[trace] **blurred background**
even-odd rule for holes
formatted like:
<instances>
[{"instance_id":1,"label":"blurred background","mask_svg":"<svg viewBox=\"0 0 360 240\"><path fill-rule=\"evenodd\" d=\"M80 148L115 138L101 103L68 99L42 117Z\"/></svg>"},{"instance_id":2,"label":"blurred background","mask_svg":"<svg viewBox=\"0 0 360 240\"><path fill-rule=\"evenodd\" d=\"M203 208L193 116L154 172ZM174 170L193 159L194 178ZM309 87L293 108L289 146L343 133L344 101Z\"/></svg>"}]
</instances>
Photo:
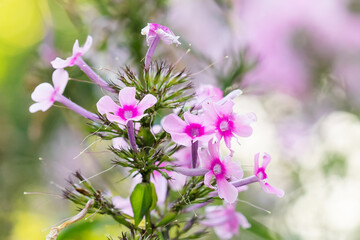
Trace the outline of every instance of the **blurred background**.
<instances>
[{"instance_id":1,"label":"blurred background","mask_svg":"<svg viewBox=\"0 0 360 240\"><path fill-rule=\"evenodd\" d=\"M79 170L88 177L110 168L112 155L105 151L111 142L100 142L88 134L87 121L58 105L45 112L29 113L28 109L32 102L30 94L39 83L51 81L52 68L49 62L57 56L64 58L70 56L75 38L83 44L88 34L94 38L93 47L85 56L87 62L106 79L115 80L117 71L125 65L138 69L147 49L144 36L139 34L147 22L154 22L167 26L180 36L181 46L177 47L160 44L153 58L175 63L177 69L186 68L193 73L193 81L196 86L212 83L227 92L235 88L241 88L244 94L236 99L236 111L240 113L254 112L259 116L252 136L232 145L237 147L234 159L241 162L246 174L250 176L253 166L253 154L264 150L274 157L269 169L270 183L285 190L285 197L280 199L262 192L259 186L250 186L249 190L240 194L240 199L267 210L256 208L239 201L237 208L252 222L253 228L243 230L233 239L359 239L360 227L360 123L360 0L271 0L51 0L0 0L0 123L0 239L32 240L45 239L49 228L66 218L76 213L76 207L61 198L61 191L74 171ZM61 234L59 239L104 239L121 235L121 228L108 217L92 216L88 220L74 224ZM72 77L64 94L88 110L96 112L95 102L103 95L96 87L83 81L88 79L76 67L67 69ZM114 169L96 177L93 182L99 184L110 183L108 191L115 195L127 196L126 185L121 170ZM212 232L206 239L215 239Z\"/></svg>"}]
</instances>

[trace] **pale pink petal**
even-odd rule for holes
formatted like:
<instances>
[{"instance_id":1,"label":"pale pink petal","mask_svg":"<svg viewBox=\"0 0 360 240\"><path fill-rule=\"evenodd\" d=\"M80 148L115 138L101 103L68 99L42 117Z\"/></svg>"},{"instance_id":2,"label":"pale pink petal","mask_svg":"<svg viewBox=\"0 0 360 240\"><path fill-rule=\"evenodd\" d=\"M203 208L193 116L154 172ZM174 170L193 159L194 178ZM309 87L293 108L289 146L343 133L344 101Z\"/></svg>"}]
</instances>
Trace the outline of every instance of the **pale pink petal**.
<instances>
[{"instance_id":1,"label":"pale pink petal","mask_svg":"<svg viewBox=\"0 0 360 240\"><path fill-rule=\"evenodd\" d=\"M88 35L85 43L83 47L82 48L82 54L86 53L90 48L92 44L93 40L91 36L89 35Z\"/></svg>"},{"instance_id":2,"label":"pale pink petal","mask_svg":"<svg viewBox=\"0 0 360 240\"><path fill-rule=\"evenodd\" d=\"M100 98L96 105L97 105L98 112L101 114L104 114L112 112L113 113L117 113L119 106L112 100L110 96L102 96L104 97Z\"/></svg>"},{"instance_id":3,"label":"pale pink petal","mask_svg":"<svg viewBox=\"0 0 360 240\"><path fill-rule=\"evenodd\" d=\"M138 102L135 97L136 91L135 87L125 87L119 91L119 101L122 107L125 106L135 106L139 103Z\"/></svg>"},{"instance_id":4,"label":"pale pink petal","mask_svg":"<svg viewBox=\"0 0 360 240\"><path fill-rule=\"evenodd\" d=\"M241 187L237 187L238 192L242 192L248 190L248 186L239 186Z\"/></svg>"},{"instance_id":5,"label":"pale pink petal","mask_svg":"<svg viewBox=\"0 0 360 240\"><path fill-rule=\"evenodd\" d=\"M56 59L51 62L52 67L56 69L61 68L65 68L70 66L71 64L70 65L71 60L72 59L68 58L65 60L62 59L57 57Z\"/></svg>"},{"instance_id":6,"label":"pale pink petal","mask_svg":"<svg viewBox=\"0 0 360 240\"><path fill-rule=\"evenodd\" d=\"M211 184L211 180L213 175L214 174L210 171L204 175L204 184L208 187L213 189L214 188Z\"/></svg>"},{"instance_id":7,"label":"pale pink petal","mask_svg":"<svg viewBox=\"0 0 360 240\"><path fill-rule=\"evenodd\" d=\"M259 157L260 153L256 153L258 154L255 154L254 159L254 175L257 175L259 167Z\"/></svg>"},{"instance_id":8,"label":"pale pink petal","mask_svg":"<svg viewBox=\"0 0 360 240\"><path fill-rule=\"evenodd\" d=\"M106 113L106 115L107 119L111 122L115 122L125 125L127 123L126 120L125 120L122 118L116 115L110 113Z\"/></svg>"},{"instance_id":9,"label":"pale pink petal","mask_svg":"<svg viewBox=\"0 0 360 240\"><path fill-rule=\"evenodd\" d=\"M73 46L73 56L76 55L76 54L81 52L81 49L79 45L79 41L77 40L76 40Z\"/></svg>"},{"instance_id":10,"label":"pale pink petal","mask_svg":"<svg viewBox=\"0 0 360 240\"><path fill-rule=\"evenodd\" d=\"M162 130L162 129L161 125L153 125L151 129L151 131L153 134L157 134L161 132Z\"/></svg>"},{"instance_id":11,"label":"pale pink petal","mask_svg":"<svg viewBox=\"0 0 360 240\"><path fill-rule=\"evenodd\" d=\"M169 175L172 179L169 182L170 187L174 190L176 191L180 191L185 184L186 182L187 177L183 175L176 172L173 172L169 173Z\"/></svg>"},{"instance_id":12,"label":"pale pink petal","mask_svg":"<svg viewBox=\"0 0 360 240\"><path fill-rule=\"evenodd\" d=\"M208 144L208 149L210 154L213 159L218 159L220 158L219 153L219 143L217 142L212 143L212 141L209 141Z\"/></svg>"},{"instance_id":13,"label":"pale pink petal","mask_svg":"<svg viewBox=\"0 0 360 240\"><path fill-rule=\"evenodd\" d=\"M233 111L233 105L234 105L233 101L229 100L230 101L226 101L223 105L215 104L214 105L215 110L218 114L218 115L222 117L222 116L226 116L230 115Z\"/></svg>"},{"instance_id":14,"label":"pale pink petal","mask_svg":"<svg viewBox=\"0 0 360 240\"><path fill-rule=\"evenodd\" d=\"M216 234L220 239L225 239L223 240L230 239L231 239L233 235L232 231L229 231L229 230L228 226L224 224L225 225L222 225L214 227L214 230Z\"/></svg>"},{"instance_id":15,"label":"pale pink petal","mask_svg":"<svg viewBox=\"0 0 360 240\"><path fill-rule=\"evenodd\" d=\"M233 161L231 157L230 156L226 156L228 157L225 157L223 163L226 169L227 175L227 177L233 177L237 179L241 179L243 176L243 171L240 165Z\"/></svg>"},{"instance_id":16,"label":"pale pink petal","mask_svg":"<svg viewBox=\"0 0 360 240\"><path fill-rule=\"evenodd\" d=\"M205 118L204 122L208 124L215 125L218 120L218 116L214 108L213 103L213 102L208 101L202 105L202 107L204 110Z\"/></svg>"},{"instance_id":17,"label":"pale pink petal","mask_svg":"<svg viewBox=\"0 0 360 240\"><path fill-rule=\"evenodd\" d=\"M223 177L217 177L216 181L217 183L219 197L225 200L226 202L233 203L236 201L238 194L238 192L235 186L234 186L230 183Z\"/></svg>"},{"instance_id":18,"label":"pale pink petal","mask_svg":"<svg viewBox=\"0 0 360 240\"><path fill-rule=\"evenodd\" d=\"M189 112L185 112L184 114L184 118L187 123L189 124L193 123L202 124L204 119L204 117L202 116L194 115Z\"/></svg>"},{"instance_id":19,"label":"pale pink petal","mask_svg":"<svg viewBox=\"0 0 360 240\"><path fill-rule=\"evenodd\" d=\"M199 160L200 158L202 168L208 169L210 170L213 157L209 155L208 151L204 150L203 151L199 151L198 156L199 154Z\"/></svg>"},{"instance_id":20,"label":"pale pink petal","mask_svg":"<svg viewBox=\"0 0 360 240\"><path fill-rule=\"evenodd\" d=\"M127 141L122 137L116 137L118 138L113 138L112 141L112 146L116 149L120 150L125 149L129 149L130 147Z\"/></svg>"},{"instance_id":21,"label":"pale pink petal","mask_svg":"<svg viewBox=\"0 0 360 240\"><path fill-rule=\"evenodd\" d=\"M234 130L233 130L236 135L243 137L248 137L252 134L253 130L250 124L254 122L254 121L248 119L250 119L248 115L236 115L234 123Z\"/></svg>"},{"instance_id":22,"label":"pale pink petal","mask_svg":"<svg viewBox=\"0 0 360 240\"><path fill-rule=\"evenodd\" d=\"M262 164L261 166L265 169L266 169L271 160L271 156L267 153L265 151L262 155Z\"/></svg>"},{"instance_id":23,"label":"pale pink petal","mask_svg":"<svg viewBox=\"0 0 360 240\"><path fill-rule=\"evenodd\" d=\"M147 114L144 114L140 115L127 119L126 123L127 122L130 120L135 121L140 121L143 117L149 115Z\"/></svg>"},{"instance_id":24,"label":"pale pink petal","mask_svg":"<svg viewBox=\"0 0 360 240\"><path fill-rule=\"evenodd\" d=\"M202 136L196 137L196 141L197 140L200 142L205 143L211 141L212 141L213 137L214 139L214 134L206 134L208 135L204 135Z\"/></svg>"},{"instance_id":25,"label":"pale pink petal","mask_svg":"<svg viewBox=\"0 0 360 240\"><path fill-rule=\"evenodd\" d=\"M119 196L116 196L112 198L112 202L115 208L118 208L122 212L130 216L133 216L133 212L130 200L131 199L127 198L126 199Z\"/></svg>"},{"instance_id":26,"label":"pale pink petal","mask_svg":"<svg viewBox=\"0 0 360 240\"><path fill-rule=\"evenodd\" d=\"M231 142L232 136L224 136L224 141L227 148L231 150Z\"/></svg>"},{"instance_id":27,"label":"pale pink petal","mask_svg":"<svg viewBox=\"0 0 360 240\"><path fill-rule=\"evenodd\" d=\"M162 124L164 130L169 133L175 132L180 133L184 132L185 126L186 128L186 123L179 117L175 114L170 114L163 119Z\"/></svg>"},{"instance_id":28,"label":"pale pink petal","mask_svg":"<svg viewBox=\"0 0 360 240\"><path fill-rule=\"evenodd\" d=\"M237 220L242 228L246 229L251 227L250 223L248 221L244 215L238 212L237 211L236 216Z\"/></svg>"},{"instance_id":29,"label":"pale pink petal","mask_svg":"<svg viewBox=\"0 0 360 240\"><path fill-rule=\"evenodd\" d=\"M51 97L53 96L54 90L53 86L51 84L47 83L41 83L36 87L31 95L32 100L33 100L37 102L47 101L51 101Z\"/></svg>"},{"instance_id":30,"label":"pale pink petal","mask_svg":"<svg viewBox=\"0 0 360 240\"><path fill-rule=\"evenodd\" d=\"M277 197L282 198L284 195L285 194L283 190L275 187L265 182L260 181L262 189L267 193L271 194L275 194Z\"/></svg>"},{"instance_id":31,"label":"pale pink petal","mask_svg":"<svg viewBox=\"0 0 360 240\"><path fill-rule=\"evenodd\" d=\"M43 111L44 112L50 108L53 104L55 102L49 101L43 101L36 103L33 104L29 107L29 111L32 113L39 111Z\"/></svg>"},{"instance_id":32,"label":"pale pink petal","mask_svg":"<svg viewBox=\"0 0 360 240\"><path fill-rule=\"evenodd\" d=\"M167 191L167 180L160 174L154 174L154 176L152 179L153 182L155 186L155 190L157 195L157 201L158 205L163 205L166 199Z\"/></svg>"},{"instance_id":33,"label":"pale pink petal","mask_svg":"<svg viewBox=\"0 0 360 240\"><path fill-rule=\"evenodd\" d=\"M185 133L180 133L172 132L174 133L170 133L173 141L178 144L185 146L191 146L191 141L192 139Z\"/></svg>"},{"instance_id":34,"label":"pale pink petal","mask_svg":"<svg viewBox=\"0 0 360 240\"><path fill-rule=\"evenodd\" d=\"M62 94L64 91L69 79L69 75L67 71L63 69L57 69L53 72L52 77L52 79L54 87L58 94L62 95Z\"/></svg>"},{"instance_id":35,"label":"pale pink petal","mask_svg":"<svg viewBox=\"0 0 360 240\"><path fill-rule=\"evenodd\" d=\"M182 44L178 41L179 37L180 36L176 36L173 34L165 32L163 29L158 29L155 31L156 33L165 44L171 44L175 43L175 44L179 45Z\"/></svg>"},{"instance_id":36,"label":"pale pink petal","mask_svg":"<svg viewBox=\"0 0 360 240\"><path fill-rule=\"evenodd\" d=\"M138 111L140 114L144 113L144 111L153 106L157 101L156 97L150 94L147 94L139 103L137 106Z\"/></svg>"}]
</instances>

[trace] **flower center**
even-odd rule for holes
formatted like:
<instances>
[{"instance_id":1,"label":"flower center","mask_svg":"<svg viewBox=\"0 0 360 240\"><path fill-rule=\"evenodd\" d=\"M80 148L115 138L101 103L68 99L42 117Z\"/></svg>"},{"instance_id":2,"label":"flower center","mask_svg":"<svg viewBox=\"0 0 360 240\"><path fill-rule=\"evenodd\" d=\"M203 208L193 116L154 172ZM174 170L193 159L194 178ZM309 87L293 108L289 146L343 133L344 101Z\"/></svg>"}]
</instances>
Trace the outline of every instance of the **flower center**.
<instances>
[{"instance_id":1,"label":"flower center","mask_svg":"<svg viewBox=\"0 0 360 240\"><path fill-rule=\"evenodd\" d=\"M127 111L124 111L124 117L127 119L131 118L133 115L133 111L129 110L125 110Z\"/></svg>"},{"instance_id":2,"label":"flower center","mask_svg":"<svg viewBox=\"0 0 360 240\"><path fill-rule=\"evenodd\" d=\"M194 123L189 124L191 125L186 126L185 130L183 131L186 133L192 138L196 138L196 137L204 135L204 127L200 124Z\"/></svg>"},{"instance_id":3,"label":"flower center","mask_svg":"<svg viewBox=\"0 0 360 240\"><path fill-rule=\"evenodd\" d=\"M219 127L221 131L225 131L229 130L229 125L228 121L224 120L220 123Z\"/></svg>"},{"instance_id":4,"label":"flower center","mask_svg":"<svg viewBox=\"0 0 360 240\"><path fill-rule=\"evenodd\" d=\"M199 129L195 128L192 128L190 132L190 134L194 137L198 136L199 134Z\"/></svg>"},{"instance_id":5,"label":"flower center","mask_svg":"<svg viewBox=\"0 0 360 240\"><path fill-rule=\"evenodd\" d=\"M265 173L265 169L261 167L261 168L258 169L256 176L260 179L262 180L267 178L267 174Z\"/></svg>"},{"instance_id":6,"label":"flower center","mask_svg":"<svg viewBox=\"0 0 360 240\"><path fill-rule=\"evenodd\" d=\"M213 168L213 172L216 176L217 175L222 173L222 168L220 164L215 164Z\"/></svg>"}]
</instances>

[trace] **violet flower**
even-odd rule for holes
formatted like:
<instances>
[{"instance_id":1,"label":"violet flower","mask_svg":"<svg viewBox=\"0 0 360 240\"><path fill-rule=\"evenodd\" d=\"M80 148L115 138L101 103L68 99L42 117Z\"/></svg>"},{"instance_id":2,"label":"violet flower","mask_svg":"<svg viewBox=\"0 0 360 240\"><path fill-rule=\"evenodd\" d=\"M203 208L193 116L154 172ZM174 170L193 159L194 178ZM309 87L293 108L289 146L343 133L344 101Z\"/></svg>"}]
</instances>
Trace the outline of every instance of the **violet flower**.
<instances>
[{"instance_id":1,"label":"violet flower","mask_svg":"<svg viewBox=\"0 0 360 240\"><path fill-rule=\"evenodd\" d=\"M255 163L254 168L254 175L257 177L261 187L264 191L270 194L274 194L280 198L284 196L284 191L273 186L267 183L266 178L267 180L267 175L265 171L267 167L271 160L271 156L269 154L265 153L262 154L262 164L260 168L259 165L259 161L260 153L257 153L254 158Z\"/></svg>"},{"instance_id":2,"label":"violet flower","mask_svg":"<svg viewBox=\"0 0 360 240\"><path fill-rule=\"evenodd\" d=\"M175 34L168 28L159 24L153 23L148 23L147 26L142 29L141 32L142 35L146 35L146 41L149 48L146 55L145 60L145 69L148 69L150 65L151 59L158 44L160 40L161 39L164 43L169 45L174 43L178 45L181 44L178 40L179 36L175 36Z\"/></svg>"},{"instance_id":3,"label":"violet flower","mask_svg":"<svg viewBox=\"0 0 360 240\"><path fill-rule=\"evenodd\" d=\"M52 76L53 86L48 83L42 83L38 85L32 93L31 97L36 103L32 104L28 110L32 113L42 110L44 112L48 110L54 103L56 101L61 103L84 117L94 121L99 119L96 115L84 109L62 95L68 82L69 76L67 71L63 69L58 69L53 72Z\"/></svg>"},{"instance_id":4,"label":"violet flower","mask_svg":"<svg viewBox=\"0 0 360 240\"><path fill-rule=\"evenodd\" d=\"M213 102L208 102L203 106L204 110L205 118L205 122L209 125L215 127L216 136L219 141L223 138L227 147L231 150L231 139L236 135L242 137L249 137L252 133L252 129L250 124L256 121L256 116L254 113L250 113L243 115L235 114L233 111L233 107L234 103L232 101L228 101L221 105Z\"/></svg>"},{"instance_id":5,"label":"violet flower","mask_svg":"<svg viewBox=\"0 0 360 240\"><path fill-rule=\"evenodd\" d=\"M202 142L206 142L213 138L213 134L214 132L213 128L204 124L204 118L201 116L194 115L189 112L185 112L184 117L185 121L183 120L175 114L171 114L165 117L162 122L163 129L171 135L173 141L178 144L186 146L191 146L192 142L198 141Z\"/></svg>"},{"instance_id":6,"label":"violet flower","mask_svg":"<svg viewBox=\"0 0 360 240\"><path fill-rule=\"evenodd\" d=\"M208 146L208 150L204 150L199 152L200 159L202 164L203 168L209 170L205 175L204 180L204 184L210 188L214 188L210 183L213 176L215 177L217 186L218 192L219 197L230 203L232 203L236 201L238 195L238 191L236 187L231 184L228 180L233 177L240 180L243 176L243 172L240 166L234 162L232 160L230 156L225 157L223 160L220 160L219 151L219 143L213 143L209 140Z\"/></svg>"},{"instance_id":7,"label":"violet flower","mask_svg":"<svg viewBox=\"0 0 360 240\"><path fill-rule=\"evenodd\" d=\"M83 47L80 47L79 44L78 40L75 41L73 48L73 52L72 56L64 60L60 58L56 57L51 63L54 69L55 68L56 69L70 67L76 65L91 79L97 84L101 87L109 91L114 92L114 90L108 86L108 84L98 75L90 68L82 58L82 55L86 53L90 48L92 43L92 37L88 36L86 41Z\"/></svg>"},{"instance_id":8,"label":"violet flower","mask_svg":"<svg viewBox=\"0 0 360 240\"><path fill-rule=\"evenodd\" d=\"M213 227L216 234L220 239L231 239L234 235L238 235L240 226L245 229L251 227L245 216L235 210L235 206L231 204L227 204L226 206L212 206L206 207L205 211L206 215L206 219L200 222L204 225L208 227Z\"/></svg>"},{"instance_id":9,"label":"violet flower","mask_svg":"<svg viewBox=\"0 0 360 240\"><path fill-rule=\"evenodd\" d=\"M142 118L147 115L144 111L153 106L157 101L156 97L148 93L140 102L135 98L136 90L134 87L125 87L119 91L119 100L120 106L115 103L110 96L103 96L97 103L97 109L100 114L105 114L108 120L112 122L116 122L125 125L130 121L138 121Z\"/></svg>"}]
</instances>

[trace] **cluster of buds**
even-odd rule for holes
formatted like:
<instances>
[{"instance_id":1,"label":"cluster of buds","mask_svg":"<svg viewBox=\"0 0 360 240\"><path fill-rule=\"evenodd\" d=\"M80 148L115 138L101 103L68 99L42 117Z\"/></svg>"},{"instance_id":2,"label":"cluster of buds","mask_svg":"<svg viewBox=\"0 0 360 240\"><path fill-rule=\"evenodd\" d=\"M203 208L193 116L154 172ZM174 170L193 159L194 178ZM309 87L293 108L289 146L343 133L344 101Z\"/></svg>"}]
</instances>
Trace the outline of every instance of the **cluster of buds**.
<instances>
[{"instance_id":1,"label":"cluster of buds","mask_svg":"<svg viewBox=\"0 0 360 240\"><path fill-rule=\"evenodd\" d=\"M72 183L72 190L65 191L65 197L83 207L91 200L94 207L103 207L99 214L108 214L129 229L130 238L135 239L138 234L156 239L161 236L165 239L170 238L170 234L176 234L176 238L191 239L203 236L207 227L213 227L220 238L227 239L238 233L239 227L247 228L251 226L241 213L236 212L235 207L239 192L247 189L249 184L258 182L264 191L282 197L284 192L267 183L267 175L265 171L271 159L268 153L256 154L254 158L254 175L244 178L241 166L233 160L233 151L232 141L251 136L253 131L252 125L257 119L255 113L238 114L233 111L233 99L241 94L241 90L235 90L224 96L222 91L215 86L207 85L200 86L194 93L189 77L185 70L176 73L173 66L151 61L155 50L161 39L165 44L180 44L177 37L169 28L150 22L141 32L146 38L148 49L142 71L137 74L127 68L118 76L124 87L105 81L86 64L82 57L91 47L92 37L88 37L82 48L76 40L73 49L73 55L65 60L58 58L51 62L55 70L53 74L53 86L48 83L43 83L36 87L31 97L36 103L30 106L30 112L46 111L57 101L90 120L95 134L105 140L112 140L113 145L110 149L117 157L113 164L122 166L130 172L133 179L130 196L126 198L106 196L94 188L77 173L76 176L81 180L83 187ZM96 105L98 113L91 113L62 95L70 77L64 68L77 65L87 76L109 93L99 99ZM231 153L227 156L220 156L219 147L222 141ZM201 208L205 208L204 214L191 217L188 213ZM196 224L204 225L204 230L194 233L189 230ZM217 199L222 199L222 206L207 206ZM127 234L122 234L124 239L128 239ZM177 224L180 220L187 224ZM260 167L258 159L263 160ZM86 210L92 213L91 207ZM171 113L165 116L166 111Z\"/></svg>"}]
</instances>

